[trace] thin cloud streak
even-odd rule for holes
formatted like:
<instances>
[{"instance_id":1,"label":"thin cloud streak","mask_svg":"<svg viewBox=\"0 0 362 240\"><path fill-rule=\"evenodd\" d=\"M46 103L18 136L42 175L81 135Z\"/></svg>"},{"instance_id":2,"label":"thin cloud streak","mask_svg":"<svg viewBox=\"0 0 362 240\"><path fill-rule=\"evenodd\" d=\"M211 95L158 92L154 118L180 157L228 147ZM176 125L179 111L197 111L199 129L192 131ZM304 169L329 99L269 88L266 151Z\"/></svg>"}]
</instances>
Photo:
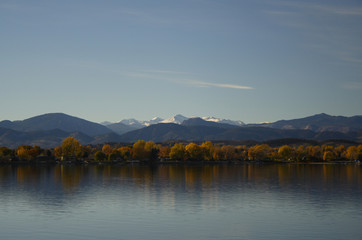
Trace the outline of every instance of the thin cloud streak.
<instances>
[{"instance_id":1,"label":"thin cloud streak","mask_svg":"<svg viewBox=\"0 0 362 240\"><path fill-rule=\"evenodd\" d=\"M250 90L254 89L253 87L234 84L216 83L208 82L204 81L196 80L192 78L185 78L185 75L192 75L188 72L169 70L156 69L138 70L130 72L122 70L116 69L103 64L98 62L90 62L80 63L78 60L77 62L67 61L70 66L74 66L84 68L92 69L96 69L99 71L110 74L115 74L120 76L141 79L149 79L159 81L165 81L179 84L188 85L192 85L198 87L214 87L235 89L246 90Z\"/></svg>"},{"instance_id":2,"label":"thin cloud streak","mask_svg":"<svg viewBox=\"0 0 362 240\"><path fill-rule=\"evenodd\" d=\"M235 89L250 90L255 88L248 86L237 85L231 84L224 84L214 83L198 81L194 81L196 82L192 82L191 84L196 85L198 85L202 87L213 87L228 88Z\"/></svg>"},{"instance_id":3,"label":"thin cloud streak","mask_svg":"<svg viewBox=\"0 0 362 240\"><path fill-rule=\"evenodd\" d=\"M127 73L126 75L130 77L137 78L146 78L156 80L160 80L177 83L180 84L184 84L191 85L199 87L211 87L228 88L232 89L249 90L254 89L253 87L233 84L231 84L215 83L202 81L191 79L183 78L179 78L176 76L169 77L163 76L160 75L165 74L181 75L188 74L185 72L180 72L165 70L148 70L146 71L141 71L141 73L137 72L133 73Z\"/></svg>"}]
</instances>

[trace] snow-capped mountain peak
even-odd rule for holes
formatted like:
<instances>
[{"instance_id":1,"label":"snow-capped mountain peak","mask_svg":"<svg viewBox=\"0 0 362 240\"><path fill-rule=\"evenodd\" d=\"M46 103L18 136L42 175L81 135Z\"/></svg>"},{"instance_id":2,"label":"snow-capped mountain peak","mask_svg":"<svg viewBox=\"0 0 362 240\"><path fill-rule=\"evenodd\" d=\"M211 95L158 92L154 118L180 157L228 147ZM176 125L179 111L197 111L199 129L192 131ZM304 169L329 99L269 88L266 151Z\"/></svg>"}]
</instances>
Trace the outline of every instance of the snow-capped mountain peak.
<instances>
[{"instance_id":1,"label":"snow-capped mountain peak","mask_svg":"<svg viewBox=\"0 0 362 240\"><path fill-rule=\"evenodd\" d=\"M135 119L131 118L132 119L125 119L120 121L120 123L122 123L126 125L137 125L141 124L141 122Z\"/></svg>"},{"instance_id":2,"label":"snow-capped mountain peak","mask_svg":"<svg viewBox=\"0 0 362 240\"><path fill-rule=\"evenodd\" d=\"M104 122L99 123L104 126L107 126L113 124L113 123L108 121L104 121Z\"/></svg>"},{"instance_id":3,"label":"snow-capped mountain peak","mask_svg":"<svg viewBox=\"0 0 362 240\"><path fill-rule=\"evenodd\" d=\"M167 119L163 119L159 117L155 117L150 120L142 121L137 120L133 118L121 120L122 121L118 122L132 127L137 129L160 123L168 123L181 124L186 120L191 119L188 117L186 117L180 114L171 117ZM241 126L245 124L241 121L236 121L225 119L213 117L201 117L203 120L217 123L228 124L236 126ZM103 122L104 125L109 125L112 123L107 122Z\"/></svg>"},{"instance_id":4,"label":"snow-capped mountain peak","mask_svg":"<svg viewBox=\"0 0 362 240\"><path fill-rule=\"evenodd\" d=\"M203 120L213 122L227 124L238 126L241 126L245 124L241 121L236 121L225 119L218 118L212 117L202 117Z\"/></svg>"},{"instance_id":5,"label":"snow-capped mountain peak","mask_svg":"<svg viewBox=\"0 0 362 240\"><path fill-rule=\"evenodd\" d=\"M155 117L150 120L148 121L143 121L143 123L146 127L147 126L154 124L157 124L163 121L165 119L163 119L159 117Z\"/></svg>"},{"instance_id":6,"label":"snow-capped mountain peak","mask_svg":"<svg viewBox=\"0 0 362 240\"><path fill-rule=\"evenodd\" d=\"M184 116L180 114L179 114L177 115L176 115L172 117L165 120L161 121L161 123L171 123L180 124L184 121L190 118Z\"/></svg>"}]
</instances>

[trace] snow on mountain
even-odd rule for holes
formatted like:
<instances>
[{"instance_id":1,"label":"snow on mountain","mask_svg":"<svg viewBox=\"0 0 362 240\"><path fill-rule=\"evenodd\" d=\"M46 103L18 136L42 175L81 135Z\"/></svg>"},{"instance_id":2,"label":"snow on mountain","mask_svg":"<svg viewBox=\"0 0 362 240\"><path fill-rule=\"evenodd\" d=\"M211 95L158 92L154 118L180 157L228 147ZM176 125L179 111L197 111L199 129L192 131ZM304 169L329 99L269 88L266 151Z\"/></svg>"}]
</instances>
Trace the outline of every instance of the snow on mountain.
<instances>
[{"instance_id":1,"label":"snow on mountain","mask_svg":"<svg viewBox=\"0 0 362 240\"><path fill-rule=\"evenodd\" d=\"M143 127L150 126L150 125L159 123L164 120L163 119L158 117L155 117L150 120L146 121L140 121L132 118L130 119L125 119L120 121L120 123L137 128L141 128Z\"/></svg>"},{"instance_id":2,"label":"snow on mountain","mask_svg":"<svg viewBox=\"0 0 362 240\"><path fill-rule=\"evenodd\" d=\"M143 121L143 123L142 121L143 125L148 126L153 124L157 124L163 121L164 119L157 117L156 117L152 118L152 119L148 121Z\"/></svg>"},{"instance_id":3,"label":"snow on mountain","mask_svg":"<svg viewBox=\"0 0 362 240\"><path fill-rule=\"evenodd\" d=\"M241 121L236 121L225 119L218 118L212 117L202 117L203 120L213 122L227 124L238 126L241 126L246 124Z\"/></svg>"},{"instance_id":4,"label":"snow on mountain","mask_svg":"<svg viewBox=\"0 0 362 240\"><path fill-rule=\"evenodd\" d=\"M138 129L149 126L154 124L163 123L169 123L182 124L183 121L190 119L189 117L186 117L180 114L171 117L167 119L163 119L159 117L155 117L150 120L142 121L137 120L133 118L121 120L122 121L118 122L134 128ZM211 117L202 117L203 120L217 123L228 124L236 126L241 126L246 124L241 121L235 121L226 119ZM100 124L107 126L112 125L110 124L114 124L110 122L103 122Z\"/></svg>"},{"instance_id":5,"label":"snow on mountain","mask_svg":"<svg viewBox=\"0 0 362 240\"><path fill-rule=\"evenodd\" d=\"M146 125L145 126L142 122L132 118L130 119L125 119L120 121L120 123L130 126L131 126L138 129L141 128L145 127Z\"/></svg>"},{"instance_id":6,"label":"snow on mountain","mask_svg":"<svg viewBox=\"0 0 362 240\"><path fill-rule=\"evenodd\" d=\"M180 124L184 121L190 118L184 116L180 114L177 115L172 117L165 120L161 121L161 123L171 123Z\"/></svg>"},{"instance_id":7,"label":"snow on mountain","mask_svg":"<svg viewBox=\"0 0 362 240\"><path fill-rule=\"evenodd\" d=\"M107 126L113 124L113 123L108 121L104 121L104 122L99 123L104 126Z\"/></svg>"}]
</instances>

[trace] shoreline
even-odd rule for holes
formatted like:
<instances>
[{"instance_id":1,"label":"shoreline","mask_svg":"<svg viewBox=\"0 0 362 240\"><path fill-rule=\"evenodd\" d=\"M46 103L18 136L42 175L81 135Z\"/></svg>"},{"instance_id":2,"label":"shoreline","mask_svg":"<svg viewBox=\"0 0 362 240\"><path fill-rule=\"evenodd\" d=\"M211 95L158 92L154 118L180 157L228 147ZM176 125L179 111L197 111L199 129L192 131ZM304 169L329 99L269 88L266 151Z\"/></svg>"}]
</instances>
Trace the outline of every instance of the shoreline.
<instances>
[{"instance_id":1,"label":"shoreline","mask_svg":"<svg viewBox=\"0 0 362 240\"><path fill-rule=\"evenodd\" d=\"M57 165L72 166L81 165L85 166L89 165L96 166L96 165L103 166L121 166L128 165L151 166L174 165L193 165L197 166L218 165L249 165L247 164L256 165L282 164L299 165L360 165L360 161L342 161L320 162L303 162L281 161L257 161L259 160L251 161L240 160L220 161L162 161L152 162L145 160L120 161L108 162L85 161L85 160L68 161L50 160L46 161L42 160L33 160L29 161L23 160L25 161L0 161L0 166L8 165L19 166L25 165L34 166L44 166Z\"/></svg>"}]
</instances>

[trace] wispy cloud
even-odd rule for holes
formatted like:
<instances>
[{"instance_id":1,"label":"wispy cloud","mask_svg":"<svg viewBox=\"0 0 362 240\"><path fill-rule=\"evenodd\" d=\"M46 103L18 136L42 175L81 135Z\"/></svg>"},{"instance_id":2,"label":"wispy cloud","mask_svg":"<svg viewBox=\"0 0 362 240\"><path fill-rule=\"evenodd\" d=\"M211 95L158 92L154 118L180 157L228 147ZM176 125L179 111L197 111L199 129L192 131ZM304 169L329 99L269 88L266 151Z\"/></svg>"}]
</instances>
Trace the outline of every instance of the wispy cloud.
<instances>
[{"instance_id":1,"label":"wispy cloud","mask_svg":"<svg viewBox=\"0 0 362 240\"><path fill-rule=\"evenodd\" d=\"M177 83L179 84L190 85L198 87L211 87L226 88L244 90L249 90L254 89L253 87L234 84L209 82L197 80L189 77L189 78L185 77L185 75L190 75L186 72L179 71L161 70L142 70L138 72L127 73L128 76L136 78L159 80Z\"/></svg>"},{"instance_id":2,"label":"wispy cloud","mask_svg":"<svg viewBox=\"0 0 362 240\"><path fill-rule=\"evenodd\" d=\"M148 73L152 73L167 74L188 74L188 72L175 71L167 70L157 70L153 69L155 70L141 70L141 72Z\"/></svg>"},{"instance_id":3,"label":"wispy cloud","mask_svg":"<svg viewBox=\"0 0 362 240\"><path fill-rule=\"evenodd\" d=\"M163 69L141 69L134 71L128 71L124 69L119 69L115 66L109 66L97 61L85 62L69 60L66 60L67 64L79 68L85 68L103 72L112 75L116 75L124 77L133 78L143 80L164 81L178 84L189 85L197 87L213 87L234 89L243 90L250 90L254 87L235 84L227 83L220 83L212 82L201 80L193 74L188 72L171 70Z\"/></svg>"},{"instance_id":4,"label":"wispy cloud","mask_svg":"<svg viewBox=\"0 0 362 240\"><path fill-rule=\"evenodd\" d=\"M199 81L193 81L195 82L190 82L190 84L202 87L213 87L228 88L235 89L250 90L255 88L248 86L237 85L233 84L226 84L214 83Z\"/></svg>"}]
</instances>

